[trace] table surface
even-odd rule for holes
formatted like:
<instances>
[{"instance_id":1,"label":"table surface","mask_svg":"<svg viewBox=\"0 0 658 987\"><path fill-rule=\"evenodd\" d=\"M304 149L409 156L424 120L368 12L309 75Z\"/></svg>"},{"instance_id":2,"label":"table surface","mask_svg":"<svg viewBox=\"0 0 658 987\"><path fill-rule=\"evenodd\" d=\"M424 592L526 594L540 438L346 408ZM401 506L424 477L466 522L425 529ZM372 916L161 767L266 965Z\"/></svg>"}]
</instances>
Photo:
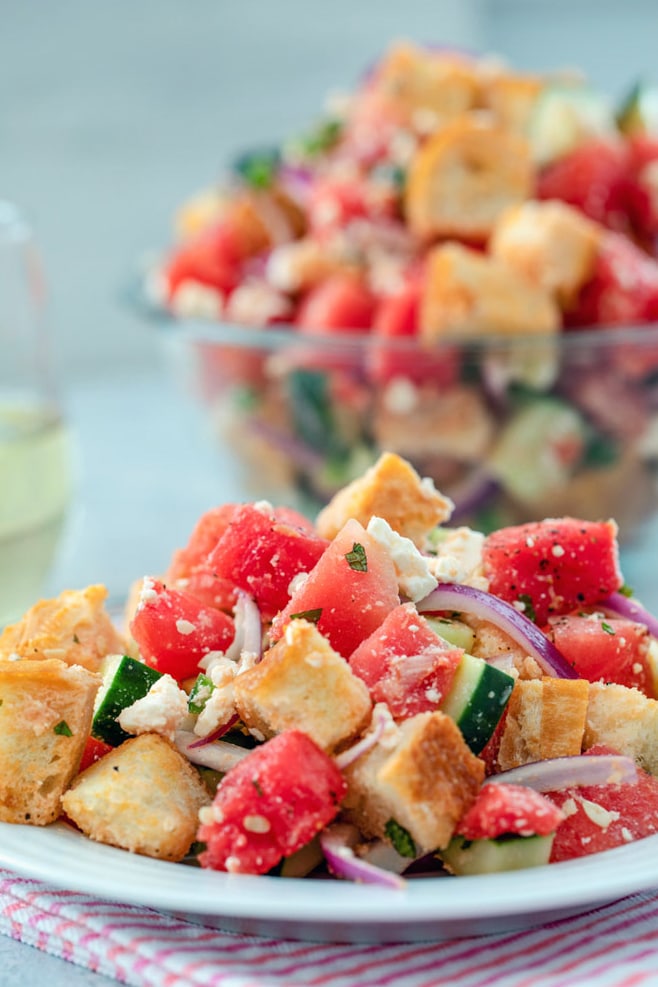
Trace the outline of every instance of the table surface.
<instances>
[{"instance_id":1,"label":"table surface","mask_svg":"<svg viewBox=\"0 0 658 987\"><path fill-rule=\"evenodd\" d=\"M105 377L78 385L65 396L78 454L78 484L76 501L60 559L47 589L53 593L104 581L113 600L121 600L134 578L163 570L173 548L184 544L201 512L225 501L245 499L237 476L216 444L206 419L193 397L173 388L166 364L155 361L150 370ZM86 971L40 951L0 936L1 987L23 987L43 980L54 986L83 987L111 982L106 977ZM642 569L656 552L647 553L645 545L627 551L623 570L628 581L641 577ZM652 546L658 545L658 529L648 534Z\"/></svg>"}]
</instances>

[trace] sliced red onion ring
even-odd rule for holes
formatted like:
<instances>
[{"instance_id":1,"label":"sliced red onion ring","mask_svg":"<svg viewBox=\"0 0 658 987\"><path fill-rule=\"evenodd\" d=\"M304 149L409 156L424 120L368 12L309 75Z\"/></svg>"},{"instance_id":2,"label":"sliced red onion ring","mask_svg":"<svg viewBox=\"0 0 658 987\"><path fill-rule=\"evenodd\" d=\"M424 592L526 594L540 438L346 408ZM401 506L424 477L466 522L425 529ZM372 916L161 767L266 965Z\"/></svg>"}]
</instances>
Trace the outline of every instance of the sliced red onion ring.
<instances>
[{"instance_id":1,"label":"sliced red onion ring","mask_svg":"<svg viewBox=\"0 0 658 987\"><path fill-rule=\"evenodd\" d=\"M483 784L507 783L529 787L539 792L548 792L583 786L634 783L637 779L637 768L633 758L615 754L585 755L558 757L529 763L489 777Z\"/></svg>"},{"instance_id":2,"label":"sliced red onion ring","mask_svg":"<svg viewBox=\"0 0 658 987\"><path fill-rule=\"evenodd\" d=\"M244 653L260 658L262 654L262 629L260 612L257 605L251 596L240 589L234 609L235 623L235 636L224 656L237 662Z\"/></svg>"},{"instance_id":3,"label":"sliced red onion ring","mask_svg":"<svg viewBox=\"0 0 658 987\"><path fill-rule=\"evenodd\" d=\"M375 866L356 856L352 845L358 841L358 830L349 824L337 823L324 830L320 835L320 845L330 871L336 876L347 880L400 890L406 888L406 882L399 875Z\"/></svg>"},{"instance_id":4,"label":"sliced red onion ring","mask_svg":"<svg viewBox=\"0 0 658 987\"><path fill-rule=\"evenodd\" d=\"M194 746L199 738L190 731L176 731L174 743L177 749L191 762L224 773L228 771L249 754L251 750L227 742L219 741L200 747Z\"/></svg>"},{"instance_id":5,"label":"sliced red onion ring","mask_svg":"<svg viewBox=\"0 0 658 987\"><path fill-rule=\"evenodd\" d=\"M601 603L597 604L599 608L603 609L616 616L643 624L647 627L651 635L658 638L658 619L650 613L638 602L619 593L613 593Z\"/></svg>"},{"instance_id":6,"label":"sliced red onion ring","mask_svg":"<svg viewBox=\"0 0 658 987\"><path fill-rule=\"evenodd\" d=\"M343 770L357 759L376 745L381 738L388 724L392 721L388 709L382 704L377 704L373 710L371 727L369 732L351 747L337 755L334 759L339 769Z\"/></svg>"},{"instance_id":7,"label":"sliced red onion ring","mask_svg":"<svg viewBox=\"0 0 658 987\"><path fill-rule=\"evenodd\" d=\"M535 658L545 673L549 676L574 679L579 676L555 646L534 623L508 603L489 593L463 584L440 583L437 588L424 599L415 605L420 613L434 612L455 611L469 614L492 623L507 634L530 655Z\"/></svg>"},{"instance_id":8,"label":"sliced red onion ring","mask_svg":"<svg viewBox=\"0 0 658 987\"><path fill-rule=\"evenodd\" d=\"M219 739L227 733L239 720L237 712L225 723L218 727L208 735L199 739L190 745L189 749L192 750L205 746Z\"/></svg>"}]
</instances>

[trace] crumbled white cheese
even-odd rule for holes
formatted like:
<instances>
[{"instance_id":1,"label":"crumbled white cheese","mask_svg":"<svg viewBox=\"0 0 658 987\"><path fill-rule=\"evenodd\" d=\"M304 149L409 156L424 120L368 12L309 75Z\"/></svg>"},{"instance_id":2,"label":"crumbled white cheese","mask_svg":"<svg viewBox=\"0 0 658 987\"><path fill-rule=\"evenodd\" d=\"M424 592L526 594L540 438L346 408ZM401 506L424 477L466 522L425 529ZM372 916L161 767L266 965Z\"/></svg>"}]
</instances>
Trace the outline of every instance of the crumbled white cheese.
<instances>
[{"instance_id":1,"label":"crumbled white cheese","mask_svg":"<svg viewBox=\"0 0 658 987\"><path fill-rule=\"evenodd\" d=\"M274 509L270 502L264 499L252 503L252 505L255 510L269 517L273 517Z\"/></svg>"},{"instance_id":2,"label":"crumbled white cheese","mask_svg":"<svg viewBox=\"0 0 658 987\"><path fill-rule=\"evenodd\" d=\"M394 565L400 590L410 600L414 602L421 600L436 588L437 580L428 567L428 560L419 551L412 541L394 531L385 519L373 516L368 523L367 531L388 553Z\"/></svg>"},{"instance_id":3,"label":"crumbled white cheese","mask_svg":"<svg viewBox=\"0 0 658 987\"><path fill-rule=\"evenodd\" d=\"M292 311L292 305L290 300L266 282L243 283L232 293L226 306L226 316L229 321L234 321L241 325L255 326L259 327L269 322L273 319L288 316Z\"/></svg>"},{"instance_id":4,"label":"crumbled white cheese","mask_svg":"<svg viewBox=\"0 0 658 987\"><path fill-rule=\"evenodd\" d=\"M154 683L147 694L122 711L118 718L119 725L128 733L134 735L155 732L173 741L175 734L188 714L188 698L184 690L180 689L172 676L165 674Z\"/></svg>"},{"instance_id":5,"label":"crumbled white cheese","mask_svg":"<svg viewBox=\"0 0 658 987\"><path fill-rule=\"evenodd\" d=\"M593 823L603 829L607 829L610 824L620 818L619 812L612 810L608 810L599 804L581 797L580 801L584 812Z\"/></svg>"},{"instance_id":6,"label":"crumbled white cheese","mask_svg":"<svg viewBox=\"0 0 658 987\"><path fill-rule=\"evenodd\" d=\"M235 713L235 700L232 675L231 679L224 679L215 687L200 713L194 726L194 733L201 737L206 737L231 719Z\"/></svg>"},{"instance_id":7,"label":"crumbled white cheese","mask_svg":"<svg viewBox=\"0 0 658 987\"><path fill-rule=\"evenodd\" d=\"M139 597L138 609L140 609L145 602L158 598L155 588L154 580L149 577L144 577L142 581Z\"/></svg>"},{"instance_id":8,"label":"crumbled white cheese","mask_svg":"<svg viewBox=\"0 0 658 987\"><path fill-rule=\"evenodd\" d=\"M309 573L307 572L298 572L291 580L287 588L288 596L291 597L302 588L308 579Z\"/></svg>"},{"instance_id":9,"label":"crumbled white cheese","mask_svg":"<svg viewBox=\"0 0 658 987\"><path fill-rule=\"evenodd\" d=\"M429 560L430 570L439 582L448 582L461 583L487 590L488 582L482 571L482 550L485 536L480 532L463 526L447 532L437 547L437 555Z\"/></svg>"},{"instance_id":10,"label":"crumbled white cheese","mask_svg":"<svg viewBox=\"0 0 658 987\"><path fill-rule=\"evenodd\" d=\"M418 388L406 377L394 377L384 390L382 401L385 408L392 414L406 415L412 413L418 404L419 398Z\"/></svg>"},{"instance_id":11,"label":"crumbled white cheese","mask_svg":"<svg viewBox=\"0 0 658 987\"><path fill-rule=\"evenodd\" d=\"M220 317L224 306L225 296L221 291L192 280L186 279L181 282L171 298L170 305L173 313L182 318L200 318L214 321Z\"/></svg>"},{"instance_id":12,"label":"crumbled white cheese","mask_svg":"<svg viewBox=\"0 0 658 987\"><path fill-rule=\"evenodd\" d=\"M189 621L184 619L177 619L175 625L177 630L180 635L186 636L194 632L196 629L195 625Z\"/></svg>"}]
</instances>

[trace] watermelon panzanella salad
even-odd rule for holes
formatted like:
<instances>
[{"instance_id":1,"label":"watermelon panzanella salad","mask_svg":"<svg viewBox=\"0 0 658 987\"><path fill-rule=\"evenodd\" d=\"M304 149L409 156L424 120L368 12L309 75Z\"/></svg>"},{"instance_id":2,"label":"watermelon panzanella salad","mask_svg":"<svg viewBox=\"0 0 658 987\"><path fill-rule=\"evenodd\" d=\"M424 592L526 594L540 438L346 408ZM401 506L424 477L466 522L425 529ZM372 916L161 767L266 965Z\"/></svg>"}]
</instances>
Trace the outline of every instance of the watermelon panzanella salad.
<instances>
[{"instance_id":1,"label":"watermelon panzanella salad","mask_svg":"<svg viewBox=\"0 0 658 987\"><path fill-rule=\"evenodd\" d=\"M135 583L121 633L105 608L106 589L98 584L40 601L0 637L0 820L42 826L60 819L94 840L148 856L233 873L298 877L327 875L399 889L416 874L469 875L552 864L619 846L658 832L658 708L656 679L658 623L626 589L619 566L615 522L556 518L484 533L449 525L452 503L398 455L385 452L368 471L338 492L313 523L293 510L263 501L222 505L202 515L184 547L174 552L167 571Z\"/></svg>"}]
</instances>

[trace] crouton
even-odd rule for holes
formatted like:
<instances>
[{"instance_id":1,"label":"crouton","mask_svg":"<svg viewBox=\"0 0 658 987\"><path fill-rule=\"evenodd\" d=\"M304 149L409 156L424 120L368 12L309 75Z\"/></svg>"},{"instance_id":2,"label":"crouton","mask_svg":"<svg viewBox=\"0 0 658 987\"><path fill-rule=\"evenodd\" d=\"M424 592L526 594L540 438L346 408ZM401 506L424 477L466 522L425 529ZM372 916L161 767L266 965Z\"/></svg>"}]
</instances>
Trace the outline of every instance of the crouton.
<instances>
[{"instance_id":1,"label":"crouton","mask_svg":"<svg viewBox=\"0 0 658 987\"><path fill-rule=\"evenodd\" d=\"M499 770L507 770L529 762L555 757L581 754L588 706L589 685L585 680L544 677L539 680L518 680L509 701L498 756Z\"/></svg>"},{"instance_id":2,"label":"crouton","mask_svg":"<svg viewBox=\"0 0 658 987\"><path fill-rule=\"evenodd\" d=\"M349 788L344 804L347 814L367 836L387 838L387 825L392 819L409 832L420 853L446 846L459 820L473 803L484 777L484 763L470 751L455 723L440 711L417 714L399 724L392 742L380 742L374 749L363 755L344 771Z\"/></svg>"},{"instance_id":3,"label":"crouton","mask_svg":"<svg viewBox=\"0 0 658 987\"><path fill-rule=\"evenodd\" d=\"M582 287L592 276L603 228L587 218L577 209L559 201L529 201L508 210L497 220L490 242L490 253L516 270L533 283L554 295L562 308L568 308L575 300Z\"/></svg>"},{"instance_id":4,"label":"crouton","mask_svg":"<svg viewBox=\"0 0 658 987\"><path fill-rule=\"evenodd\" d=\"M406 185L405 211L408 224L413 233L424 240L453 237L462 240L483 242L487 240L500 214L508 207L524 201L533 193L534 170L527 141L523 137L506 130L496 122L482 119L476 114L464 114L438 131L418 148L411 162Z\"/></svg>"},{"instance_id":5,"label":"crouton","mask_svg":"<svg viewBox=\"0 0 658 987\"><path fill-rule=\"evenodd\" d=\"M400 124L422 135L430 133L471 109L478 103L480 85L474 62L457 54L433 51L406 41L402 41L393 45L376 68L373 84L381 95L390 115Z\"/></svg>"},{"instance_id":6,"label":"crouton","mask_svg":"<svg viewBox=\"0 0 658 987\"><path fill-rule=\"evenodd\" d=\"M290 622L282 638L268 650L259 664L237 676L233 682L236 705L240 717L249 728L257 730L266 738L289 729L301 729L326 751L330 752L359 733L369 721L372 704L367 687L352 671L347 661L333 650L329 643L311 622L299 618Z\"/></svg>"},{"instance_id":7,"label":"crouton","mask_svg":"<svg viewBox=\"0 0 658 987\"><path fill-rule=\"evenodd\" d=\"M529 120L538 98L545 86L545 82L540 77L500 71L488 76L484 89L484 103L504 129L519 134L525 134Z\"/></svg>"},{"instance_id":8,"label":"crouton","mask_svg":"<svg viewBox=\"0 0 658 987\"><path fill-rule=\"evenodd\" d=\"M41 600L28 610L20 621L5 628L0 635L0 658L15 655L32 660L59 659L70 665L79 665L95 673L106 655L125 651L125 641L114 626L104 606L108 591L103 585L92 585L83 590L66 590L54 599Z\"/></svg>"},{"instance_id":9,"label":"crouton","mask_svg":"<svg viewBox=\"0 0 658 987\"><path fill-rule=\"evenodd\" d=\"M486 660L501 656L508 656L512 665L520 674L528 654L517 642L493 623L468 615L464 615L463 620L474 630L475 640L469 652L475 656ZM540 677L542 673L538 671L537 675L521 676L533 678Z\"/></svg>"},{"instance_id":10,"label":"crouton","mask_svg":"<svg viewBox=\"0 0 658 987\"><path fill-rule=\"evenodd\" d=\"M421 301L419 321L421 338L431 343L445 336L468 338L484 334L497 334L509 336L557 332L561 324L559 308L550 293L544 287L534 284L499 258L484 255L455 242L435 247L429 254L424 291Z\"/></svg>"},{"instance_id":11,"label":"crouton","mask_svg":"<svg viewBox=\"0 0 658 987\"><path fill-rule=\"evenodd\" d=\"M414 402L405 412L389 405L385 394L376 403L373 422L373 432L379 446L412 457L442 457L459 462L473 463L479 460L489 448L494 436L494 419L484 400L480 389L466 385L456 385L439 394L435 387L417 389Z\"/></svg>"},{"instance_id":12,"label":"crouton","mask_svg":"<svg viewBox=\"0 0 658 987\"><path fill-rule=\"evenodd\" d=\"M333 539L349 519L356 518L365 528L372 516L382 517L398 533L420 545L431 529L449 518L453 508L452 502L437 491L429 478L422 479L409 463L394 453L386 452L360 477L339 491L316 518L316 528L321 537Z\"/></svg>"},{"instance_id":13,"label":"crouton","mask_svg":"<svg viewBox=\"0 0 658 987\"><path fill-rule=\"evenodd\" d=\"M649 698L636 689L617 684L606 684L599 682L590 685L584 740L584 750L598 744L602 744L632 758L644 769L654 775L658 775L658 701Z\"/></svg>"},{"instance_id":14,"label":"crouton","mask_svg":"<svg viewBox=\"0 0 658 987\"><path fill-rule=\"evenodd\" d=\"M90 730L95 696L101 681L100 677L79 666L70 666L56 658L36 662L26 660L0 661L0 821L44 826L57 819L61 812L60 797L76 773Z\"/></svg>"},{"instance_id":15,"label":"crouton","mask_svg":"<svg viewBox=\"0 0 658 987\"><path fill-rule=\"evenodd\" d=\"M69 818L91 839L136 853L165 860L180 861L190 849L198 827L198 812L202 806L209 804L210 796L198 773L168 741L155 734L143 734L126 742L82 772L62 798L62 805Z\"/></svg>"}]
</instances>

